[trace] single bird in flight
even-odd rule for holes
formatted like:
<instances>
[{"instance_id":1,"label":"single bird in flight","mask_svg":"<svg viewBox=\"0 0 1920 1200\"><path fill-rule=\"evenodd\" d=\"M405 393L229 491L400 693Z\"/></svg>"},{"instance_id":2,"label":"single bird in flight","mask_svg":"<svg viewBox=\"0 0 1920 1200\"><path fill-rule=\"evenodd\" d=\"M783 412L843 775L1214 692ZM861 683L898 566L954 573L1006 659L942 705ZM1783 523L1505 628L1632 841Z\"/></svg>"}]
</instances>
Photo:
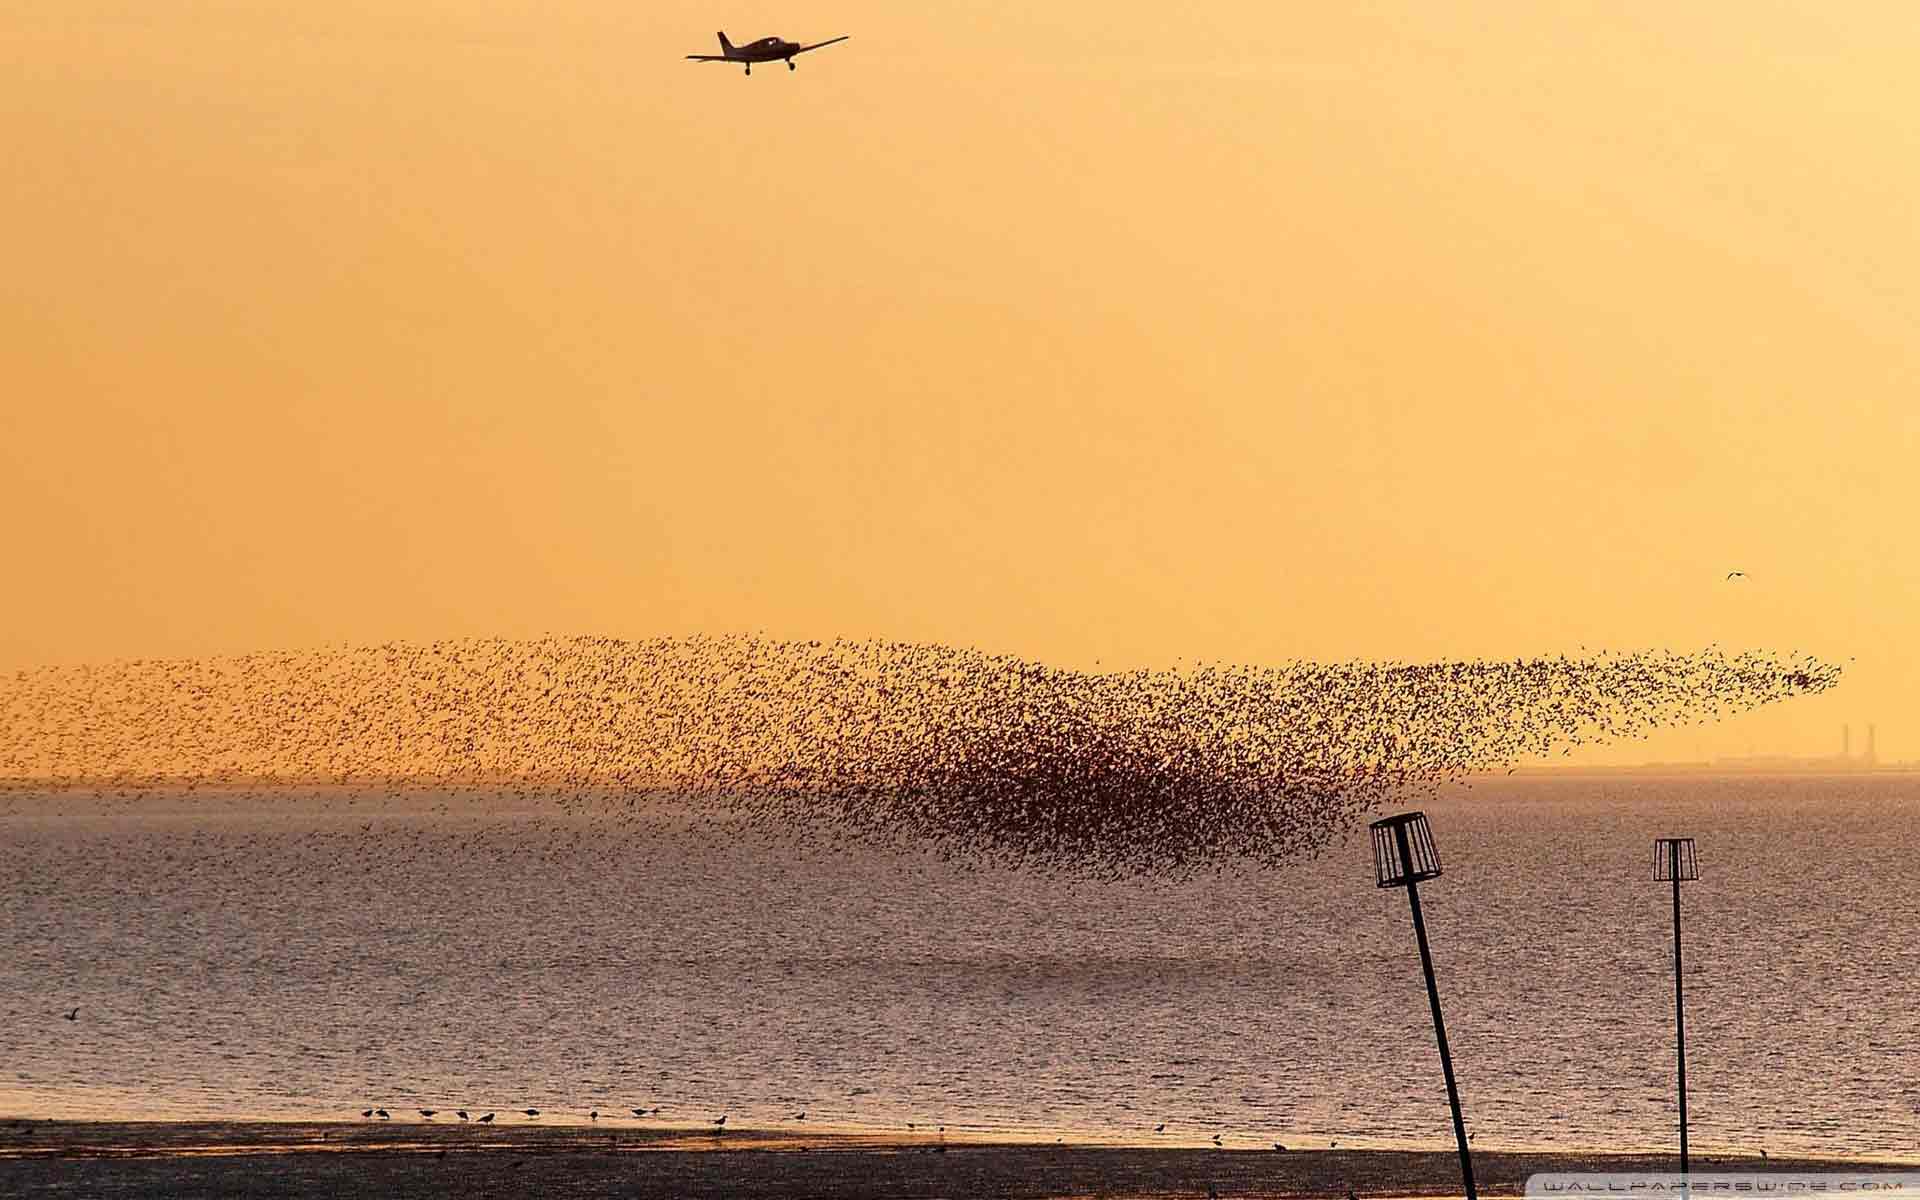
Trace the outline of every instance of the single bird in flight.
<instances>
[{"instance_id":1,"label":"single bird in flight","mask_svg":"<svg viewBox=\"0 0 1920 1200\"><path fill-rule=\"evenodd\" d=\"M1729 572L1725 578L1729 581L1746 577L1745 571L1735 570Z\"/></svg>"},{"instance_id":2,"label":"single bird in flight","mask_svg":"<svg viewBox=\"0 0 1920 1200\"><path fill-rule=\"evenodd\" d=\"M722 51L720 55L687 55L689 61L738 63L744 66L746 74L750 76L752 64L784 60L791 70L795 69L793 59L796 55L847 40L850 35L844 35L813 44L803 45L776 37L766 37L742 46L734 46L723 31L717 34Z\"/></svg>"}]
</instances>

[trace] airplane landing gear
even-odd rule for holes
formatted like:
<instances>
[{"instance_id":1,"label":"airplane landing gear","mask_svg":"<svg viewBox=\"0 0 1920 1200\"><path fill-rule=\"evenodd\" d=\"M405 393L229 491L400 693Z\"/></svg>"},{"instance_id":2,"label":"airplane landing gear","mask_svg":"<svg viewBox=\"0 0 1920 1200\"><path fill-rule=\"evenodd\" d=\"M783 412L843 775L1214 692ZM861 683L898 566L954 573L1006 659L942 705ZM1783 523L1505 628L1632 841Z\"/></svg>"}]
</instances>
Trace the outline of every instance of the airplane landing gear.
<instances>
[{"instance_id":1,"label":"airplane landing gear","mask_svg":"<svg viewBox=\"0 0 1920 1200\"><path fill-rule=\"evenodd\" d=\"M789 58L786 63L788 66L790 71L795 70L795 66L794 62Z\"/></svg>"},{"instance_id":2,"label":"airplane landing gear","mask_svg":"<svg viewBox=\"0 0 1920 1200\"><path fill-rule=\"evenodd\" d=\"M745 74L750 77L751 74L751 64L747 64L745 68Z\"/></svg>"}]
</instances>

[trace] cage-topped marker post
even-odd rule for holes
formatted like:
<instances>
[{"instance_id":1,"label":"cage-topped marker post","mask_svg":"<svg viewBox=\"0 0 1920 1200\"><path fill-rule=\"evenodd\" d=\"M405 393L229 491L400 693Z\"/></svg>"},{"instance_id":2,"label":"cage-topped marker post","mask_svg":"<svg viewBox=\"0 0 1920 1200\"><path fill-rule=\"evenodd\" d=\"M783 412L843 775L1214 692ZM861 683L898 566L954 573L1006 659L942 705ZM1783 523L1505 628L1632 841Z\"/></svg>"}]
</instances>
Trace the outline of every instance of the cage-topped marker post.
<instances>
[{"instance_id":1,"label":"cage-topped marker post","mask_svg":"<svg viewBox=\"0 0 1920 1200\"><path fill-rule=\"evenodd\" d=\"M1416 811L1399 814L1373 822L1370 827L1378 888L1401 887L1407 888L1450 1106L1467 1200L1477 1200L1470 1150L1444 1026L1438 992L1417 889L1418 882L1442 875L1440 861L1425 813Z\"/></svg>"},{"instance_id":2,"label":"cage-topped marker post","mask_svg":"<svg viewBox=\"0 0 1920 1200\"><path fill-rule=\"evenodd\" d=\"M1678 1101L1681 1175L1689 1174L1682 960L1680 883L1685 882L1699 879L1694 843L1692 838L1660 838L1655 840L1654 881L1671 881L1672 889Z\"/></svg>"}]
</instances>

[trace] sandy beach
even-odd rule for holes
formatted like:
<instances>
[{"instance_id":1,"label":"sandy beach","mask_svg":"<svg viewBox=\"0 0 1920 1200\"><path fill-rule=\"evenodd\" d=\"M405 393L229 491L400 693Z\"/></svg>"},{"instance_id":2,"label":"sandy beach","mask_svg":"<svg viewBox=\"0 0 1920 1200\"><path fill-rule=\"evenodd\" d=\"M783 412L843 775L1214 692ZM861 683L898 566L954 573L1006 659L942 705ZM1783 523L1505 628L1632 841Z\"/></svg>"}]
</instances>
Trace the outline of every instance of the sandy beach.
<instances>
[{"instance_id":1,"label":"sandy beach","mask_svg":"<svg viewBox=\"0 0 1920 1200\"><path fill-rule=\"evenodd\" d=\"M0 1196L81 1195L96 1197L493 1196L718 1198L825 1197L849 1198L1074 1197L1332 1196L1441 1196L1458 1194L1458 1161L1451 1152L1366 1150L1263 1151L947 1141L851 1134L742 1130L722 1135L626 1128L318 1123L88 1123L11 1121L0 1125ZM1484 1152L1474 1158L1482 1193L1518 1195L1530 1173L1547 1171L1664 1171L1674 1169L1672 1155ZM1897 1168L1895 1163L1696 1155L1695 1170L1811 1170Z\"/></svg>"}]
</instances>

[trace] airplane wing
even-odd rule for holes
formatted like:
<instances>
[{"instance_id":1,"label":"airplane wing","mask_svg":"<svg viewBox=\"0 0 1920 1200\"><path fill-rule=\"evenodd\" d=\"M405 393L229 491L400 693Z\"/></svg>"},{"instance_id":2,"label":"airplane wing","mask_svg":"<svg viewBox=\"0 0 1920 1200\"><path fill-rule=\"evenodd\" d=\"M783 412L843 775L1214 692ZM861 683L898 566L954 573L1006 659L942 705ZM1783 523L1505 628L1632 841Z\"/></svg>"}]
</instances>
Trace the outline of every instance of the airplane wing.
<instances>
[{"instance_id":1,"label":"airplane wing","mask_svg":"<svg viewBox=\"0 0 1920 1200\"><path fill-rule=\"evenodd\" d=\"M831 45L848 39L851 35L845 35L821 42L801 47L799 50L795 51L796 54L801 53Z\"/></svg>"},{"instance_id":2,"label":"airplane wing","mask_svg":"<svg viewBox=\"0 0 1920 1200\"><path fill-rule=\"evenodd\" d=\"M689 55L685 57L691 61L734 61L726 56L702 55Z\"/></svg>"}]
</instances>

